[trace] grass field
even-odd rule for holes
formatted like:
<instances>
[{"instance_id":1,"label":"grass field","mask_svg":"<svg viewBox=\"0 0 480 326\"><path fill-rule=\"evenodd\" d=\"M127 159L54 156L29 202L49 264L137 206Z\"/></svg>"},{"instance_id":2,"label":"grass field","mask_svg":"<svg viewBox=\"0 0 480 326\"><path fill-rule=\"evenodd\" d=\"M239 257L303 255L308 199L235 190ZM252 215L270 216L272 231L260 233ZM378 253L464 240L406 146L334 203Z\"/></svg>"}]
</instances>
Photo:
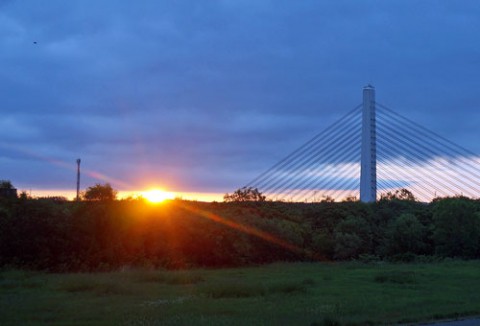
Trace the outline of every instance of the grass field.
<instances>
[{"instance_id":1,"label":"grass field","mask_svg":"<svg viewBox=\"0 0 480 326\"><path fill-rule=\"evenodd\" d=\"M248 268L210 270L166 271L128 270L109 273L85 274L51 274L14 270L4 270L0 272L0 325L361 325L407 323L480 314L480 261L452 261L432 264L396 264L318 263L278 264Z\"/></svg>"}]
</instances>

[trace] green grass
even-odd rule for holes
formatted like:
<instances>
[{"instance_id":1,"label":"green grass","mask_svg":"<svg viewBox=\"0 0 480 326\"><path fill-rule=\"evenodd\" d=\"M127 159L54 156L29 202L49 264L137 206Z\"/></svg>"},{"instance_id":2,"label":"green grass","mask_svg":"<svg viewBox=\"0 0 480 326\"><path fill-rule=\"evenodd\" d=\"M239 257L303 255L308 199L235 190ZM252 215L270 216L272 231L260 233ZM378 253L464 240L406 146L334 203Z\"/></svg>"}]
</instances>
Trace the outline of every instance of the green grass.
<instances>
[{"instance_id":1,"label":"green grass","mask_svg":"<svg viewBox=\"0 0 480 326\"><path fill-rule=\"evenodd\" d=\"M367 325L404 323L480 315L480 261L452 261L432 264L395 264L321 263L275 264L266 266L247 268L212 270L169 271L131 270L108 273L80 274L51 274L14 270L0 271L0 325Z\"/></svg>"}]
</instances>

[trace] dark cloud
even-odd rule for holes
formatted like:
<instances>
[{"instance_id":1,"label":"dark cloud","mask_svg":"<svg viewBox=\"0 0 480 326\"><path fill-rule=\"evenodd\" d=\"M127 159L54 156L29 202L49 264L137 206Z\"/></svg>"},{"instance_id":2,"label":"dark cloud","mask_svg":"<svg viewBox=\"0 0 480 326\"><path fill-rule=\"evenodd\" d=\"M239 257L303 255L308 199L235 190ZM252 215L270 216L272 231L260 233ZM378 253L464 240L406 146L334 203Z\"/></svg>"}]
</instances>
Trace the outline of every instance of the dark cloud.
<instances>
[{"instance_id":1,"label":"dark cloud","mask_svg":"<svg viewBox=\"0 0 480 326\"><path fill-rule=\"evenodd\" d=\"M475 1L440 2L370 1L221 1L146 1L136 4L126 1L52 1L47 2L25 1L0 1L0 87L3 91L0 124L1 147L0 164L2 175L22 187L70 187L76 157L82 157L86 166L134 188L142 186L149 178L181 187L185 190L228 191L244 184L361 102L361 87L370 82L377 87L377 100L477 152L480 148L476 140L480 85L477 73L480 63L480 9ZM72 169L49 162L55 160L72 164ZM85 184L95 182L95 178L86 176Z\"/></svg>"}]
</instances>

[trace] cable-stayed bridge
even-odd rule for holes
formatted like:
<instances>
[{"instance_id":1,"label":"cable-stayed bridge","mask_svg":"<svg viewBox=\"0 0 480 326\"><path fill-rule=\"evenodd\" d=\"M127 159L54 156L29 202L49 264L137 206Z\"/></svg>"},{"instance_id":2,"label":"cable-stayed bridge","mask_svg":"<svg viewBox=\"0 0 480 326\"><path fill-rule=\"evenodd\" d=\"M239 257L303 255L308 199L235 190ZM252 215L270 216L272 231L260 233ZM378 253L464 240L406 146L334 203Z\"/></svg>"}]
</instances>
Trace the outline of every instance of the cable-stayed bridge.
<instances>
[{"instance_id":1,"label":"cable-stayed bridge","mask_svg":"<svg viewBox=\"0 0 480 326\"><path fill-rule=\"evenodd\" d=\"M420 201L430 201L436 197L455 196L480 197L480 157L468 150L431 131L375 101L375 89L369 85L363 88L363 102L348 113L250 182L245 187L256 188L271 200L315 202L325 200L350 200L357 198L364 202L373 202L386 193L406 188Z\"/></svg>"}]
</instances>

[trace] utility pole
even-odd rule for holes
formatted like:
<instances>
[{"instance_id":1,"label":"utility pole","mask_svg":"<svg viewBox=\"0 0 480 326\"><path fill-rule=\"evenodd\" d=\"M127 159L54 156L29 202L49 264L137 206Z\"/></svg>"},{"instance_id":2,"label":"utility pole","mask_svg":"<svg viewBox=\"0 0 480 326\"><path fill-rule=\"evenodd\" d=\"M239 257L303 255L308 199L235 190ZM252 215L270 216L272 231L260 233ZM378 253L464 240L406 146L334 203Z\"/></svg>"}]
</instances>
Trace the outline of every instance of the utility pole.
<instances>
[{"instance_id":1,"label":"utility pole","mask_svg":"<svg viewBox=\"0 0 480 326\"><path fill-rule=\"evenodd\" d=\"M80 158L76 160L77 166L77 179L76 196L76 200L79 201L80 199L80 166L81 160Z\"/></svg>"},{"instance_id":2,"label":"utility pole","mask_svg":"<svg viewBox=\"0 0 480 326\"><path fill-rule=\"evenodd\" d=\"M362 139L361 162L360 193L360 202L376 202L376 127L375 104L375 90L373 86L368 85L363 88L363 102L362 125Z\"/></svg>"}]
</instances>

